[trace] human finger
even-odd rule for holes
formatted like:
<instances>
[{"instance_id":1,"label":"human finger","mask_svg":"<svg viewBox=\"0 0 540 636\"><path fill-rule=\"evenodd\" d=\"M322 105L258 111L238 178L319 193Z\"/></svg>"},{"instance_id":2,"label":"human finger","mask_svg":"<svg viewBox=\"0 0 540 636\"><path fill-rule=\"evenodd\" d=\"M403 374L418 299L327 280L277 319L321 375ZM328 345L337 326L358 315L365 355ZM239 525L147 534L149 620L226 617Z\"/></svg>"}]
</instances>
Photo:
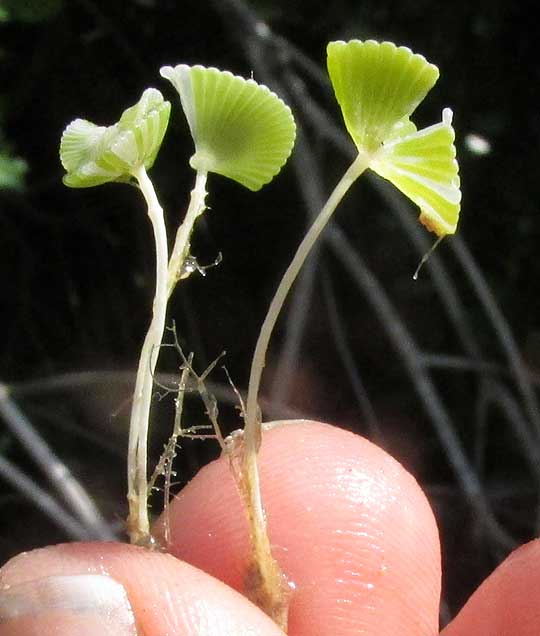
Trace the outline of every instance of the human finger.
<instances>
[{"instance_id":1,"label":"human finger","mask_svg":"<svg viewBox=\"0 0 540 636\"><path fill-rule=\"evenodd\" d=\"M0 636L42 636L47 633L59 636L227 636L284 636L275 624L242 596L209 575L169 555L119 543L89 543L60 545L22 554L8 562L0 571Z\"/></svg>"},{"instance_id":2,"label":"human finger","mask_svg":"<svg viewBox=\"0 0 540 636\"><path fill-rule=\"evenodd\" d=\"M440 551L437 529L430 507L416 481L400 464L379 448L357 435L321 423L299 422L276 427L264 434L260 455L262 492L274 554L288 578L295 586L289 612L289 635L294 636L344 636L361 633L366 635L399 634L403 636L432 636L438 633L438 614L440 587ZM249 545L244 511L225 457L203 468L173 502L170 511L171 553L220 579L237 590L242 590L248 561ZM165 522L163 517L156 527L157 534L164 534Z\"/></svg>"},{"instance_id":3,"label":"human finger","mask_svg":"<svg viewBox=\"0 0 540 636\"><path fill-rule=\"evenodd\" d=\"M443 631L441 636L475 636L480 633L484 636L538 636L540 632L540 603L538 593L540 589L540 540L534 540L516 550L484 581L467 602L459 614Z\"/></svg>"}]
</instances>

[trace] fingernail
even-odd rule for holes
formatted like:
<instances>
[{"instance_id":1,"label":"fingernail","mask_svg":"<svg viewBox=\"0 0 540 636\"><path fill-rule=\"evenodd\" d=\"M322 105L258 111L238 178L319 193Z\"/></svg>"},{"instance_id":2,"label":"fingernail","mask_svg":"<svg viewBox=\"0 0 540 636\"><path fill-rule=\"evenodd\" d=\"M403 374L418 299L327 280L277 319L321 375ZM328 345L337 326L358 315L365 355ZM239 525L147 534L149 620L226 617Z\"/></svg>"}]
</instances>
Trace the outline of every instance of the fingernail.
<instances>
[{"instance_id":1,"label":"fingernail","mask_svg":"<svg viewBox=\"0 0 540 636\"><path fill-rule=\"evenodd\" d=\"M137 636L137 632L134 615L124 587L112 578L102 575L73 575L71 576L52 576L0 589L0 636L42 636L47 633L60 636Z\"/></svg>"}]
</instances>

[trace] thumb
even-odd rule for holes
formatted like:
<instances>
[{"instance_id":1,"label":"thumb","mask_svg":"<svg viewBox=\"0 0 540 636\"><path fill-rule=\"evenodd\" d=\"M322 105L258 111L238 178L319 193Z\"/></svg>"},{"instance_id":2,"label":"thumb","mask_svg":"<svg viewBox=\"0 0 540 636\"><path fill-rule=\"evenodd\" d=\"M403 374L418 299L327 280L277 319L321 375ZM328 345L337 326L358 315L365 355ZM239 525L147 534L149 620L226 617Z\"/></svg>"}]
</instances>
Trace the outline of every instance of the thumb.
<instances>
[{"instance_id":1,"label":"thumb","mask_svg":"<svg viewBox=\"0 0 540 636\"><path fill-rule=\"evenodd\" d=\"M178 634L185 636L237 636L251 634L262 636L284 636L271 620L243 597L207 574L166 554L126 545L110 543L80 543L51 547L22 554L8 562L0 571L0 636L41 636L49 634L59 636L160 636Z\"/></svg>"}]
</instances>

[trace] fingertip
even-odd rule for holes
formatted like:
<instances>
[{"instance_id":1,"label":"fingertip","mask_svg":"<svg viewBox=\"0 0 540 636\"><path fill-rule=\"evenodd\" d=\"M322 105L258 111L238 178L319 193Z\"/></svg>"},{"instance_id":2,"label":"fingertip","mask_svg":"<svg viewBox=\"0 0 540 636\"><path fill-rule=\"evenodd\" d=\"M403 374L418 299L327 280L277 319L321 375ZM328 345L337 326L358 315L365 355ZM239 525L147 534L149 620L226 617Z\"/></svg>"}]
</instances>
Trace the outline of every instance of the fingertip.
<instances>
[{"instance_id":1,"label":"fingertip","mask_svg":"<svg viewBox=\"0 0 540 636\"><path fill-rule=\"evenodd\" d=\"M483 634L487 636L537 636L540 632L540 612L537 592L540 588L540 540L535 539L514 551L477 589L454 620L443 631L443 636L468 636L474 634Z\"/></svg>"},{"instance_id":2,"label":"fingertip","mask_svg":"<svg viewBox=\"0 0 540 636\"><path fill-rule=\"evenodd\" d=\"M418 484L402 466L379 448L359 436L321 423L301 422L276 428L264 434L260 457L261 484L274 555L296 588L290 607L289 634L340 635L356 633L375 634L391 633L431 635L437 633L440 584L440 551L437 531L432 512ZM225 458L221 458L201 471L171 506L171 552L241 591L249 548L244 512Z\"/></svg>"}]
</instances>

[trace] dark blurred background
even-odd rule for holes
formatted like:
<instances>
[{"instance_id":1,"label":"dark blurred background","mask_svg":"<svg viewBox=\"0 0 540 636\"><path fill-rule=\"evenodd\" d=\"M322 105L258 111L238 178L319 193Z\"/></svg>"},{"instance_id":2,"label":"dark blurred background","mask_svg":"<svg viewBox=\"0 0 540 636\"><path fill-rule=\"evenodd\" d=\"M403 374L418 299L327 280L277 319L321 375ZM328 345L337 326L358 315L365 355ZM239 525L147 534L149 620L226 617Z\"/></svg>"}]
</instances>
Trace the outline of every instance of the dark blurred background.
<instances>
[{"instance_id":1,"label":"dark blurred background","mask_svg":"<svg viewBox=\"0 0 540 636\"><path fill-rule=\"evenodd\" d=\"M101 0L3 0L0 4L0 235L2 310L0 372L3 419L0 432L0 561L23 550L79 536L50 509L27 496L39 484L64 511L70 508L46 472L56 456L93 498L105 518L120 533L125 512L125 452L133 374L150 314L155 272L151 228L137 190L118 183L79 191L64 188L57 150L63 128L76 116L109 125L151 85L174 101L170 129L151 174L173 230L182 218L194 177L187 163L193 149L188 129L172 88L158 76L160 65L181 63L212 65L267 83L292 106L300 129L295 155L276 180L255 195L216 175L209 178L209 210L198 225L191 248L201 264L212 263L220 251L224 260L204 277L194 274L178 288L169 313L185 351L194 353L194 366L201 372L225 349L224 363L238 389L246 388L251 355L269 300L309 221L346 168L354 154L324 72L326 42L336 39L386 39L408 46L439 66L442 76L414 117L420 127L440 121L443 106L453 108L463 193L462 217L458 235L443 242L415 283L411 273L434 239L416 222L417 213L400 194L377 177L362 178L353 189L299 281L272 342L262 393L266 419L295 416L321 419L366 435L387 449L418 478L435 509L442 537L445 570L443 620L454 614L474 588L514 546L538 534L540 467L540 414L537 397L540 344L538 178L540 136L538 32L527 3L487 2L259 0L131 0L115 4ZM185 441L178 459L177 480L182 484L219 451L213 442ZM235 397L219 364L208 382L219 401L224 432L240 427ZM158 387L152 437L154 459L171 429L174 397ZM160 358L160 382L174 389L181 360L171 347ZM185 422L201 423L204 411L195 395L186 401ZM43 444L42 469L35 454ZM161 496L154 496L154 510L159 513Z\"/></svg>"}]
</instances>

